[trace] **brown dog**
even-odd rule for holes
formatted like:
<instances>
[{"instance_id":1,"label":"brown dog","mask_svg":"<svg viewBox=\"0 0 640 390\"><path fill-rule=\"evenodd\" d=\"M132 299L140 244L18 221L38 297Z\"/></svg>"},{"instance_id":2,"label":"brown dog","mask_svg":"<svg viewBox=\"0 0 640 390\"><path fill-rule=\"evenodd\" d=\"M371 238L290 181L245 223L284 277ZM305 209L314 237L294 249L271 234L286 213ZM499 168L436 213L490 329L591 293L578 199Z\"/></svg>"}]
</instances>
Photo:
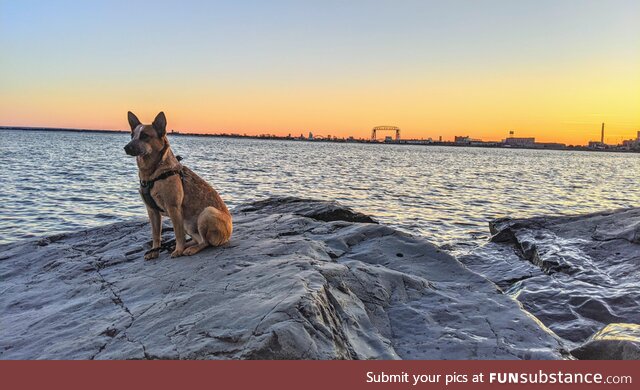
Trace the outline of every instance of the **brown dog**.
<instances>
[{"instance_id":1,"label":"brown dog","mask_svg":"<svg viewBox=\"0 0 640 390\"><path fill-rule=\"evenodd\" d=\"M124 148L127 154L136 157L140 181L140 192L146 206L152 229L153 247L144 257L148 260L158 257L161 241L161 216L169 216L174 227L176 246L171 256L192 255L197 253L208 246L218 246L228 241L232 233L232 218L225 204L218 194L210 185L188 168L183 166L173 154L166 136L166 119L163 111L158 114L152 125L143 125L132 112L128 112L128 119L131 129L131 140ZM192 237L192 241L185 245L185 232Z\"/></svg>"}]
</instances>

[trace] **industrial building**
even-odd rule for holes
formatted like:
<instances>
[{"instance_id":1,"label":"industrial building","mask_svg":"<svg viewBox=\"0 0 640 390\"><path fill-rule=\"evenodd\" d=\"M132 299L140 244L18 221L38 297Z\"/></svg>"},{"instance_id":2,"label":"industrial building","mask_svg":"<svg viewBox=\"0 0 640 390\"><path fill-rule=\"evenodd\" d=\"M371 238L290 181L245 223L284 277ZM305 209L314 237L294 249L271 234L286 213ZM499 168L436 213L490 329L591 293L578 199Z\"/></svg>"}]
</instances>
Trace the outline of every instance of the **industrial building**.
<instances>
[{"instance_id":1,"label":"industrial building","mask_svg":"<svg viewBox=\"0 0 640 390\"><path fill-rule=\"evenodd\" d=\"M504 144L509 146L516 147L534 147L535 145L535 138L531 137L509 137L505 139Z\"/></svg>"}]
</instances>

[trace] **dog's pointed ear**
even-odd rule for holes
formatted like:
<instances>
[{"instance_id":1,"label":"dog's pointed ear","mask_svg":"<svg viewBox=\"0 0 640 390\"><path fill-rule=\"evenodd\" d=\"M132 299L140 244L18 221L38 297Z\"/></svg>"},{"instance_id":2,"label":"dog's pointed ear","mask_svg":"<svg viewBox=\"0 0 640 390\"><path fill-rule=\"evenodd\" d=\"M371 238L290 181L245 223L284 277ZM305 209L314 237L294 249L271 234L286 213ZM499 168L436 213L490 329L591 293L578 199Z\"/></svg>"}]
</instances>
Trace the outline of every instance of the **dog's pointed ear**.
<instances>
[{"instance_id":1,"label":"dog's pointed ear","mask_svg":"<svg viewBox=\"0 0 640 390\"><path fill-rule=\"evenodd\" d=\"M158 134L159 137L165 136L166 132L166 127L167 123L165 115L162 111L156 117L153 122L152 125Z\"/></svg>"},{"instance_id":2,"label":"dog's pointed ear","mask_svg":"<svg viewBox=\"0 0 640 390\"><path fill-rule=\"evenodd\" d=\"M130 110L128 113L128 121L132 132L138 125L142 124L141 123L135 114L133 114Z\"/></svg>"}]
</instances>

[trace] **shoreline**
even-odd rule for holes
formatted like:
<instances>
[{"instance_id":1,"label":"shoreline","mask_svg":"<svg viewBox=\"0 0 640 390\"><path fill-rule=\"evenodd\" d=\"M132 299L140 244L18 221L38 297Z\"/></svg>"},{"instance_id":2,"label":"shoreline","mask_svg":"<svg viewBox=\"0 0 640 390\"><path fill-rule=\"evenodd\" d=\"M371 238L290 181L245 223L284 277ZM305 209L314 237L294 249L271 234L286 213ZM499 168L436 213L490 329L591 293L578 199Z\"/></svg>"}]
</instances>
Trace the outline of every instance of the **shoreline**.
<instances>
[{"instance_id":1,"label":"shoreline","mask_svg":"<svg viewBox=\"0 0 640 390\"><path fill-rule=\"evenodd\" d=\"M234 209L234 235L228 244L172 260L164 250L157 260L145 261L142 256L149 246L148 221L126 222L42 239L4 245L0 273L12 288L7 291L1 315L10 325L0 336L0 359L340 359L566 359L569 355L562 341L540 325L507 295L497 293L495 285L423 238L402 233L338 203L297 198L273 198L241 205ZM173 237L171 226L164 224L165 241Z\"/></svg>"},{"instance_id":2,"label":"shoreline","mask_svg":"<svg viewBox=\"0 0 640 390\"><path fill-rule=\"evenodd\" d=\"M223 133L215 134L187 133L181 132L168 132L167 134L172 136L191 137L204 137L221 138L244 139L291 141L296 142L362 144L385 145L404 145L427 146L435 146L465 148L482 148L508 150L545 150L568 151L579 151L605 153L623 153L640 154L640 149L594 149L587 146L581 145L576 146L572 145L562 147L510 146L504 146L500 144L487 143L473 144L464 144L448 141L407 140L391 141L373 141L365 139L301 139L297 137L265 135L243 135ZM0 126L0 131L40 131L86 133L115 134L121 133L126 134L130 133L130 130L101 129L52 128L48 127L32 127Z\"/></svg>"},{"instance_id":3,"label":"shoreline","mask_svg":"<svg viewBox=\"0 0 640 390\"><path fill-rule=\"evenodd\" d=\"M336 202L288 197L277 197L239 205L233 210L236 224L231 242L219 248L210 248L196 255L172 260L164 250L156 261L143 261L142 255L150 246L148 221L141 219L1 245L0 274L12 285L28 288L29 300L24 300L25 290L9 290L3 316L12 322L12 333L0 338L0 358L93 359L550 359L636 359L640 357L640 318L636 313L640 296L628 288L636 283L632 276L638 261L640 207L587 214L494 220L490 225L492 241L467 256L453 257L423 236L404 233ZM164 240L172 239L172 228L165 222ZM67 323L71 320L84 325L69 330ZM68 307L83 307L79 312Z\"/></svg>"}]
</instances>

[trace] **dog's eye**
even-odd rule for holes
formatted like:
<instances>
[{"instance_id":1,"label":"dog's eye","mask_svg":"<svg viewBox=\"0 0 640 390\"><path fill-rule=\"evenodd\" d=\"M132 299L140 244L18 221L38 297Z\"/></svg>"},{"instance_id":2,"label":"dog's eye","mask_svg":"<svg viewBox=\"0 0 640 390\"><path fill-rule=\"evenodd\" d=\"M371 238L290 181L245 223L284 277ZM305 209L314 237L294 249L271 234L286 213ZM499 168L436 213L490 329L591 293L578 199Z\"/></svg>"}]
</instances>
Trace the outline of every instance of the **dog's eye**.
<instances>
[{"instance_id":1,"label":"dog's eye","mask_svg":"<svg viewBox=\"0 0 640 390\"><path fill-rule=\"evenodd\" d=\"M142 133L140 136L140 139L143 140L147 140L149 137L146 133Z\"/></svg>"}]
</instances>

